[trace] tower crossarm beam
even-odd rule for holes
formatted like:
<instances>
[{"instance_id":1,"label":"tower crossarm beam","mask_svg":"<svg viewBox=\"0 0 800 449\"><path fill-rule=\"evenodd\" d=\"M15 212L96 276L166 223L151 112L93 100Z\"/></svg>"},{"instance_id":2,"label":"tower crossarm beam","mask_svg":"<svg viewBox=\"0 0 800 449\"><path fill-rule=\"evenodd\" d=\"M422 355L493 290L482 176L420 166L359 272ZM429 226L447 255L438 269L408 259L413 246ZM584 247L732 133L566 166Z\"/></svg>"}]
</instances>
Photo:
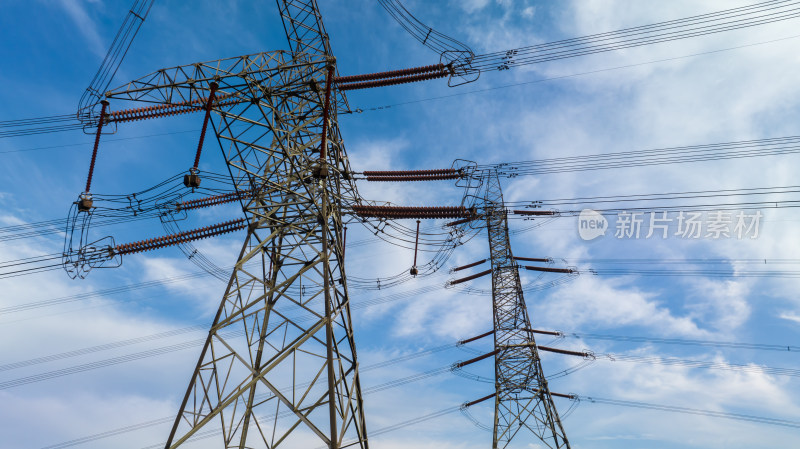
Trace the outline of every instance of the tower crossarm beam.
<instances>
[{"instance_id":1,"label":"tower crossarm beam","mask_svg":"<svg viewBox=\"0 0 800 449\"><path fill-rule=\"evenodd\" d=\"M120 99L160 104L182 106L203 102L210 94L210 83L215 82L219 84L219 97L225 99L226 106L234 100L245 101L258 101L264 97L294 93L313 90L316 85L305 78L306 72L294 69L314 65L327 64L327 57L323 55L300 55L293 59L286 51L271 51L162 69L139 78L105 93L106 99ZM282 74L281 81L277 82L275 78L278 73ZM253 88L261 94L254 97L252 93ZM285 78L287 74L292 74L289 78Z\"/></svg>"}]
</instances>

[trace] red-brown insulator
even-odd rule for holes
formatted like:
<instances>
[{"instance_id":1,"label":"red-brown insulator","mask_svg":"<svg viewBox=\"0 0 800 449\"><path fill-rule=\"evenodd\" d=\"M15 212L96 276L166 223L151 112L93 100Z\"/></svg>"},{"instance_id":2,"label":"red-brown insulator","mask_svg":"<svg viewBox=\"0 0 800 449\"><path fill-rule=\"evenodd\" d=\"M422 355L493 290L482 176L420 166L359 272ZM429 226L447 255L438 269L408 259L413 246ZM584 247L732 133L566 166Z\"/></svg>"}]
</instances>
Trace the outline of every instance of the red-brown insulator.
<instances>
[{"instance_id":1,"label":"red-brown insulator","mask_svg":"<svg viewBox=\"0 0 800 449\"><path fill-rule=\"evenodd\" d=\"M450 285L455 285L472 280L473 280L491 273L493 271L491 269L472 275L468 276L464 278L457 279L450 281Z\"/></svg>"},{"instance_id":2,"label":"red-brown insulator","mask_svg":"<svg viewBox=\"0 0 800 449\"><path fill-rule=\"evenodd\" d=\"M404 176L427 175L450 174L458 172L454 169L450 168L448 169L415 170L391 171L365 171L362 173L366 176Z\"/></svg>"},{"instance_id":3,"label":"red-brown insulator","mask_svg":"<svg viewBox=\"0 0 800 449\"><path fill-rule=\"evenodd\" d=\"M387 86L415 82L424 81L448 76L448 72L439 72L435 73L416 75L394 78L383 80L359 82L361 83L344 84L339 86L339 90L342 91L362 89Z\"/></svg>"},{"instance_id":4,"label":"red-brown insulator","mask_svg":"<svg viewBox=\"0 0 800 449\"><path fill-rule=\"evenodd\" d=\"M493 356L500 352L501 349L497 349L491 352L468 360L463 362L459 362L454 365L458 368L461 368L465 366Z\"/></svg>"},{"instance_id":5,"label":"red-brown insulator","mask_svg":"<svg viewBox=\"0 0 800 449\"><path fill-rule=\"evenodd\" d=\"M551 259L547 258L532 258L526 257L514 256L513 259L516 260L533 262L537 262L546 263L551 262Z\"/></svg>"},{"instance_id":6,"label":"red-brown insulator","mask_svg":"<svg viewBox=\"0 0 800 449\"><path fill-rule=\"evenodd\" d=\"M401 76L438 71L443 71L445 67L443 64L432 65L405 69L367 74L355 75L339 77L334 78L334 82L339 83L347 83L351 82L373 80L378 79L393 78Z\"/></svg>"},{"instance_id":7,"label":"red-brown insulator","mask_svg":"<svg viewBox=\"0 0 800 449\"><path fill-rule=\"evenodd\" d=\"M549 216L554 215L557 213L555 211L541 210L513 210L512 212L515 214L521 215L540 216Z\"/></svg>"},{"instance_id":8,"label":"red-brown insulator","mask_svg":"<svg viewBox=\"0 0 800 449\"><path fill-rule=\"evenodd\" d=\"M190 101L178 103L158 105L119 111L109 116L109 121L121 122L130 121L135 121L187 113L200 111L205 109L204 104L208 100L208 96ZM218 107L234 105L246 100L229 100L222 104L221 100L233 97L233 93L215 98L215 103Z\"/></svg>"},{"instance_id":9,"label":"red-brown insulator","mask_svg":"<svg viewBox=\"0 0 800 449\"><path fill-rule=\"evenodd\" d=\"M575 270L567 268L542 267L532 266L524 266L525 269L533 271L547 272L558 273L564 273L571 274L576 272Z\"/></svg>"},{"instance_id":10,"label":"red-brown insulator","mask_svg":"<svg viewBox=\"0 0 800 449\"><path fill-rule=\"evenodd\" d=\"M462 340L458 342L458 345L461 345L475 341L490 335L494 333L496 331L492 330L484 333L477 336Z\"/></svg>"},{"instance_id":11,"label":"red-brown insulator","mask_svg":"<svg viewBox=\"0 0 800 449\"><path fill-rule=\"evenodd\" d=\"M456 272L454 271L459 271L477 266L482 264L486 262L488 259L484 259L479 261L455 268L451 271Z\"/></svg>"},{"instance_id":12,"label":"red-brown insulator","mask_svg":"<svg viewBox=\"0 0 800 449\"><path fill-rule=\"evenodd\" d=\"M429 181L440 180L457 179L462 176L458 174L446 174L442 175L409 176L367 176L366 181L389 182L395 182L418 181Z\"/></svg>"},{"instance_id":13,"label":"red-brown insulator","mask_svg":"<svg viewBox=\"0 0 800 449\"><path fill-rule=\"evenodd\" d=\"M216 225L208 226L195 230L186 231L176 234L165 236L155 239L149 239L142 241L119 245L114 248L114 253L119 254L127 254L137 252L142 252L174 245L181 243L222 234L246 228L246 221L243 217L242 219L234 220Z\"/></svg>"},{"instance_id":14,"label":"red-brown insulator","mask_svg":"<svg viewBox=\"0 0 800 449\"><path fill-rule=\"evenodd\" d=\"M542 351L557 353L565 355L570 355L582 357L589 357L590 355L589 353L585 352L571 351L557 348L553 348L544 346L537 346L538 349Z\"/></svg>"},{"instance_id":15,"label":"red-brown insulator","mask_svg":"<svg viewBox=\"0 0 800 449\"><path fill-rule=\"evenodd\" d=\"M565 394L553 392L550 392L550 395L554 397L559 397L563 398L572 399L573 400L577 398L577 395L571 394Z\"/></svg>"},{"instance_id":16,"label":"red-brown insulator","mask_svg":"<svg viewBox=\"0 0 800 449\"><path fill-rule=\"evenodd\" d=\"M461 407L467 408L473 405L475 405L484 401L492 398L496 396L497 393L493 393L491 394L483 397L479 399L464 403Z\"/></svg>"},{"instance_id":17,"label":"red-brown insulator","mask_svg":"<svg viewBox=\"0 0 800 449\"><path fill-rule=\"evenodd\" d=\"M521 330L533 333L545 335L557 336L561 336L562 334L561 332L555 331L538 330L536 329L525 328Z\"/></svg>"}]
</instances>

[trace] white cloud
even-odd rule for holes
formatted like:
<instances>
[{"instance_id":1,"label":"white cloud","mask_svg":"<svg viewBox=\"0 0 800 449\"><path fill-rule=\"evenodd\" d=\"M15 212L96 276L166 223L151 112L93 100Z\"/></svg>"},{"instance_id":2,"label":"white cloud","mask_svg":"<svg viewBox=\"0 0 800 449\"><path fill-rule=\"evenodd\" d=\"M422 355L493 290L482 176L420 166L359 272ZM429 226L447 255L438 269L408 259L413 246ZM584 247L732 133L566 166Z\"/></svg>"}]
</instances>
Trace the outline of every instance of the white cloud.
<instances>
[{"instance_id":1,"label":"white cloud","mask_svg":"<svg viewBox=\"0 0 800 449\"><path fill-rule=\"evenodd\" d=\"M559 328L568 329L594 328L628 326L645 326L654 334L669 335L699 336L705 334L690 317L674 316L670 310L656 300L657 294L641 290L632 283L633 279L622 279L600 280L593 276L587 275L551 293L541 305L534 306L536 315Z\"/></svg>"},{"instance_id":2,"label":"white cloud","mask_svg":"<svg viewBox=\"0 0 800 449\"><path fill-rule=\"evenodd\" d=\"M70 19L87 41L89 47L96 56L100 57L104 57L108 49L107 47L106 40L101 37L99 28L85 8L85 3L78 0L60 0L59 4ZM97 6L99 2L92 2Z\"/></svg>"}]
</instances>

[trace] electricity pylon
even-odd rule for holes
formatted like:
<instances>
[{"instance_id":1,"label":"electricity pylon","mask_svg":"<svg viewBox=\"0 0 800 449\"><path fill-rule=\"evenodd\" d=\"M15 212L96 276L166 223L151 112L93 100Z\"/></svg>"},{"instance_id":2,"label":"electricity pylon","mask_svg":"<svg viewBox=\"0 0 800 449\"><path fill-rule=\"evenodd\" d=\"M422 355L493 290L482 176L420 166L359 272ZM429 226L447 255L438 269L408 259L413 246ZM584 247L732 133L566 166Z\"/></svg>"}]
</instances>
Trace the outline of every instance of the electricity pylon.
<instances>
[{"instance_id":1,"label":"electricity pylon","mask_svg":"<svg viewBox=\"0 0 800 449\"><path fill-rule=\"evenodd\" d=\"M493 171L488 174L485 208L491 263L495 360L495 408L493 428L493 448L506 447L518 432L524 428L528 429L549 448L566 448L570 447L553 401L541 364L524 298L519 275L519 268L514 259L511 251L508 228L507 211L504 205L501 187L497 173Z\"/></svg>"},{"instance_id":2,"label":"electricity pylon","mask_svg":"<svg viewBox=\"0 0 800 449\"><path fill-rule=\"evenodd\" d=\"M164 104L185 103L216 96L211 120L249 224L246 238L166 444L167 449L177 447L191 439L221 433L225 448L326 447L368 446L346 279L343 262L341 207L357 197L335 115L346 98L333 89L334 63L315 1L278 1L292 52L275 51L160 70L108 93L106 97Z\"/></svg>"}]
</instances>

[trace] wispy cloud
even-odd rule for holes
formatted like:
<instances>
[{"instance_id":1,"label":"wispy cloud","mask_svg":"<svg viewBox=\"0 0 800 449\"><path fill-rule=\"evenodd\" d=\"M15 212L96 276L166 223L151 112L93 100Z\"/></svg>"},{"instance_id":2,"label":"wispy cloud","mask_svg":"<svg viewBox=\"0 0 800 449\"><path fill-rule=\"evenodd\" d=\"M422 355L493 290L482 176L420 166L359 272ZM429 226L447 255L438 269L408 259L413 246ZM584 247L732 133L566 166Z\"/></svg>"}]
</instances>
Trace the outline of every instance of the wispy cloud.
<instances>
[{"instance_id":1,"label":"wispy cloud","mask_svg":"<svg viewBox=\"0 0 800 449\"><path fill-rule=\"evenodd\" d=\"M59 4L80 33L86 39L88 48L98 57L104 57L108 50L106 42L108 41L101 37L99 27L96 22L92 19L86 8L87 3L79 0L59 0ZM89 2L96 5L100 4L97 2Z\"/></svg>"}]
</instances>

